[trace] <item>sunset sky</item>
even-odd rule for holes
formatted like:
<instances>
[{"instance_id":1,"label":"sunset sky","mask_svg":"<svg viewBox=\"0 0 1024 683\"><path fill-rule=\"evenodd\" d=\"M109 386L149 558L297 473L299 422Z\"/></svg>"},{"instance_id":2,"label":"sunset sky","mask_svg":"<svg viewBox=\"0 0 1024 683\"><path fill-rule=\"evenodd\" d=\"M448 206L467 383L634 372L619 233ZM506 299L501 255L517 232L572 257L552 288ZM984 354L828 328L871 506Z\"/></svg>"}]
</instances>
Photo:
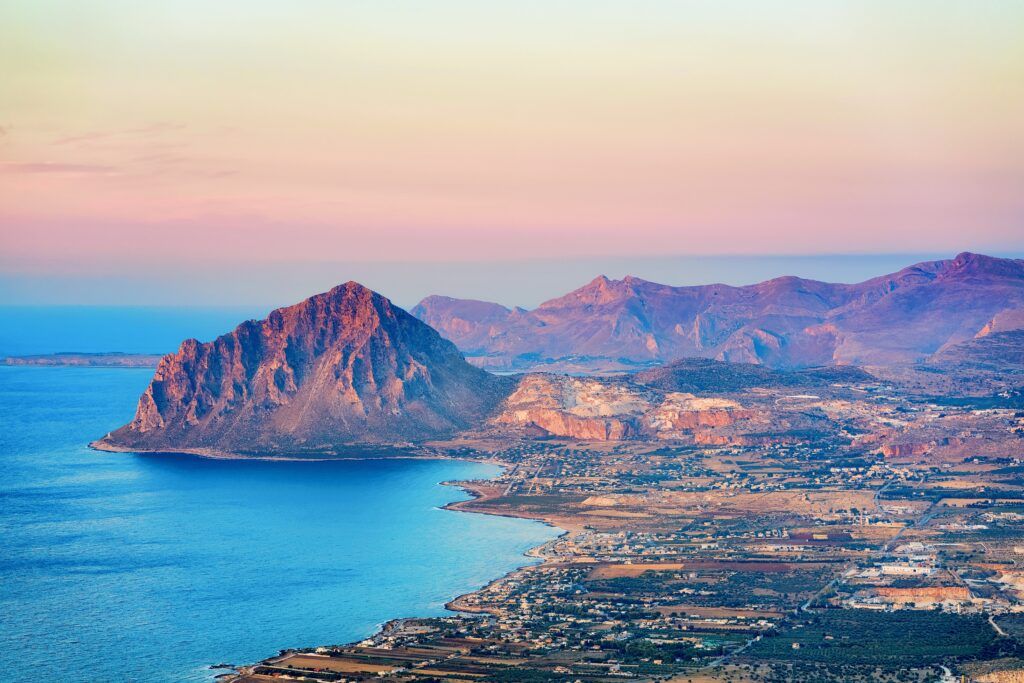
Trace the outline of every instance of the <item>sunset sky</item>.
<instances>
[{"instance_id":1,"label":"sunset sky","mask_svg":"<svg viewBox=\"0 0 1024 683\"><path fill-rule=\"evenodd\" d=\"M230 294L209 301L265 301L272 291L297 289L364 272L388 273L403 292L423 273L456 272L500 260L506 302L516 301L516 279L529 275L526 260L643 264L702 255L951 254L966 249L1009 255L1024 252L1024 3L985 1L634 2L433 0L429 2L276 0L201 2L0 0L0 302L98 303L187 302L223 278ZM725 267L718 281L749 280L762 273Z\"/></svg>"}]
</instances>

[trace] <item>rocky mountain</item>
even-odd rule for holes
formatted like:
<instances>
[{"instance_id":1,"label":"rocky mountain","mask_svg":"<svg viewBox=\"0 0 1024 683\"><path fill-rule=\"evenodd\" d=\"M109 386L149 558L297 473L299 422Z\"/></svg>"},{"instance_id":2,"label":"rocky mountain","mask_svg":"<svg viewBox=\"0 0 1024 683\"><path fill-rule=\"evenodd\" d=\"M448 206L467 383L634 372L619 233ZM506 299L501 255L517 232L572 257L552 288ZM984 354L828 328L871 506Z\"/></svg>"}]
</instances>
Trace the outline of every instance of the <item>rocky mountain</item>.
<instances>
[{"instance_id":1,"label":"rocky mountain","mask_svg":"<svg viewBox=\"0 0 1024 683\"><path fill-rule=\"evenodd\" d=\"M437 295L428 297L410 310L411 314L434 328L447 339L459 339L461 345L477 348L483 348L492 336L499 333L502 325L508 322L510 317L526 314L524 309L509 309L496 303L465 299L459 299Z\"/></svg>"},{"instance_id":2,"label":"rocky mountain","mask_svg":"<svg viewBox=\"0 0 1024 683\"><path fill-rule=\"evenodd\" d=\"M745 446L813 441L835 435L837 428L825 410L841 404L852 388L878 383L874 377L856 368L822 368L788 371L771 370L755 365L687 358L653 370L617 377L578 377L546 373L523 374L511 395L504 401L489 422L492 429L502 435L517 429L526 435L563 437L588 441L608 441L635 439L707 445Z\"/></svg>"},{"instance_id":3,"label":"rocky mountain","mask_svg":"<svg viewBox=\"0 0 1024 683\"><path fill-rule=\"evenodd\" d=\"M996 314L974 337L978 338L984 337L989 335L1024 330L1024 309L1007 309Z\"/></svg>"},{"instance_id":4,"label":"rocky mountain","mask_svg":"<svg viewBox=\"0 0 1024 683\"><path fill-rule=\"evenodd\" d=\"M531 310L511 309L485 302L428 296L412 313L456 343L472 362L482 367L507 370L611 371L636 369L681 358L698 357L787 368L829 365L885 365L923 361L931 355L991 330L1017 328L1024 305L1024 261L963 253L952 259L918 263L898 272L855 284L835 284L787 276L740 288L719 284L675 288L631 277L616 281L600 276L583 287Z\"/></svg>"},{"instance_id":5,"label":"rocky mountain","mask_svg":"<svg viewBox=\"0 0 1024 683\"><path fill-rule=\"evenodd\" d=\"M138 450L285 453L329 452L341 445L355 443L391 443L450 435L480 422L512 389L512 382L469 365L451 342L383 297L352 281L290 307L275 310L264 320L244 322L233 331L207 343L187 339L176 353L164 356L140 401L133 421L96 443L98 447Z\"/></svg>"},{"instance_id":6,"label":"rocky mountain","mask_svg":"<svg viewBox=\"0 0 1024 683\"><path fill-rule=\"evenodd\" d=\"M963 369L987 369L994 372L1024 374L1024 328L1010 331L986 333L970 340L945 348L928 359L928 365L933 366Z\"/></svg>"},{"instance_id":7,"label":"rocky mountain","mask_svg":"<svg viewBox=\"0 0 1024 683\"><path fill-rule=\"evenodd\" d=\"M953 259L918 264L891 275L848 286L785 277L750 286L671 287L628 277L617 282L601 276L582 288L528 311L482 302L429 296L408 314L380 295L351 282L250 322L208 343L187 339L177 352L162 358L131 422L94 444L109 449L301 455L338 453L343 446L395 444L481 431L499 435L518 433L600 440L631 438L678 439L707 444L751 444L829 433L821 404L792 404L793 399L832 401L832 388L890 380L929 393L965 392L964 383L978 384L988 392L1019 387L1024 360L1024 261L963 254ZM585 378L543 373L514 378L496 376L467 362L456 343L479 365L510 369L641 370L627 378ZM786 395L783 407L767 403L765 390ZM741 403L730 393L756 390Z\"/></svg>"}]
</instances>

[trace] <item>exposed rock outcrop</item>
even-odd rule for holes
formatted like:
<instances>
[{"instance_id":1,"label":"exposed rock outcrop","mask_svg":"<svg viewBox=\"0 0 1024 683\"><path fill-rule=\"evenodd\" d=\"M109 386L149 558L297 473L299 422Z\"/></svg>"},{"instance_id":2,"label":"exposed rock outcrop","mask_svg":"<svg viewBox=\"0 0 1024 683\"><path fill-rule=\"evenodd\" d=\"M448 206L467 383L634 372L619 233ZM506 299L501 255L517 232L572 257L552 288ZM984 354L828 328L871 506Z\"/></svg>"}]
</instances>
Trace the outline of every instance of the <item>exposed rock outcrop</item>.
<instances>
[{"instance_id":1,"label":"exposed rock outcrop","mask_svg":"<svg viewBox=\"0 0 1024 683\"><path fill-rule=\"evenodd\" d=\"M176 353L164 357L140 400L134 420L98 442L97 446L152 450L206 450L230 452L292 453L329 451L350 443L394 443L449 435L479 423L511 391L513 382L469 365L451 342L383 297L352 281L290 307L274 310L265 320L244 322L233 331L207 343L187 339Z\"/></svg>"},{"instance_id":2,"label":"exposed rock outcrop","mask_svg":"<svg viewBox=\"0 0 1024 683\"><path fill-rule=\"evenodd\" d=\"M762 398L759 405L745 405L734 399L663 390L671 388L667 380L659 386L648 386L638 381L638 376L627 378L584 378L547 374L535 374L522 376L516 389L502 404L490 424L499 430L509 427L540 429L542 434L582 440L605 441L633 438L667 440L708 445L753 445L790 443L809 440L835 432L835 425L819 407L772 405ZM689 383L673 373L681 385Z\"/></svg>"},{"instance_id":3,"label":"exposed rock outcrop","mask_svg":"<svg viewBox=\"0 0 1024 683\"><path fill-rule=\"evenodd\" d=\"M980 338L994 334L1024 330L1024 309L1009 309L998 313L976 334L976 338Z\"/></svg>"},{"instance_id":4,"label":"exposed rock outcrop","mask_svg":"<svg viewBox=\"0 0 1024 683\"><path fill-rule=\"evenodd\" d=\"M493 424L503 426L508 425L539 428L550 435L585 440L619 440L636 434L636 419L651 406L651 400L639 387L623 382L543 374L524 376L513 393L507 399L494 419Z\"/></svg>"}]
</instances>

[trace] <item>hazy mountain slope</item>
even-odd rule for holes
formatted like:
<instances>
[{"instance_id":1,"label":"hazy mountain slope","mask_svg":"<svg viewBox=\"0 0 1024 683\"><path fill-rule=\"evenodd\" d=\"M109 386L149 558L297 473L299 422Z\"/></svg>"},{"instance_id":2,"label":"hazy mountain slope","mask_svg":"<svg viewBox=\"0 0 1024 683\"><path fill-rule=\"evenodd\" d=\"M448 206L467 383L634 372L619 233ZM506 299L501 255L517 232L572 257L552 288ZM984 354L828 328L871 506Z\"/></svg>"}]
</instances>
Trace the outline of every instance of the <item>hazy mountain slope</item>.
<instances>
[{"instance_id":1,"label":"hazy mountain slope","mask_svg":"<svg viewBox=\"0 0 1024 683\"><path fill-rule=\"evenodd\" d=\"M490 334L495 327L506 322L514 311L495 303L463 299L434 295L426 298L413 308L410 313L435 329L448 339L459 338L463 349L468 348L478 350L485 347Z\"/></svg>"},{"instance_id":2,"label":"hazy mountain slope","mask_svg":"<svg viewBox=\"0 0 1024 683\"><path fill-rule=\"evenodd\" d=\"M1024 300L1024 261L994 258L972 254L962 254L951 260L925 264L915 272L904 276L900 284L876 299L867 298L832 314L829 321L839 332L834 356L837 362L876 365L921 360L947 346L954 345L973 338L995 317L1002 312L1020 308ZM873 280L858 287L869 290Z\"/></svg>"},{"instance_id":3,"label":"hazy mountain slope","mask_svg":"<svg viewBox=\"0 0 1024 683\"><path fill-rule=\"evenodd\" d=\"M1014 320L1009 312L1024 308L1024 261L963 253L952 259L915 264L898 272L856 284L832 284L787 276L740 288L718 284L677 288L628 277L618 281L599 277L579 289L546 302L532 311L512 310L486 302L430 297L413 311L440 330L481 366L505 369L529 369L571 364L595 370L624 369L689 357L703 357L788 368L835 364L865 364L880 365L921 361L946 346L972 338L994 320Z\"/></svg>"}]
</instances>

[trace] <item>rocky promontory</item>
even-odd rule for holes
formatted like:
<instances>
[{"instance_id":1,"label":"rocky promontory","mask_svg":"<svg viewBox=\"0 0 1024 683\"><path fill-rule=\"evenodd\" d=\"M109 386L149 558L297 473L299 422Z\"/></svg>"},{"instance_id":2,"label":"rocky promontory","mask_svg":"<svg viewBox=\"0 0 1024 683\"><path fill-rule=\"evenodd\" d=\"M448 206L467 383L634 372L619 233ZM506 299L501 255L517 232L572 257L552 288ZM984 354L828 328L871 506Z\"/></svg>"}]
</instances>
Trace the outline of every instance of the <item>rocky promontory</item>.
<instances>
[{"instance_id":1,"label":"rocky promontory","mask_svg":"<svg viewBox=\"0 0 1024 683\"><path fill-rule=\"evenodd\" d=\"M246 321L233 331L205 344L191 338L160 361L151 383L140 398L134 420L95 443L97 448L280 455L333 452L336 447L353 444L391 444L450 435L480 422L511 390L510 381L469 365L451 342L382 296L352 281L295 305L273 311L266 319Z\"/></svg>"}]
</instances>

